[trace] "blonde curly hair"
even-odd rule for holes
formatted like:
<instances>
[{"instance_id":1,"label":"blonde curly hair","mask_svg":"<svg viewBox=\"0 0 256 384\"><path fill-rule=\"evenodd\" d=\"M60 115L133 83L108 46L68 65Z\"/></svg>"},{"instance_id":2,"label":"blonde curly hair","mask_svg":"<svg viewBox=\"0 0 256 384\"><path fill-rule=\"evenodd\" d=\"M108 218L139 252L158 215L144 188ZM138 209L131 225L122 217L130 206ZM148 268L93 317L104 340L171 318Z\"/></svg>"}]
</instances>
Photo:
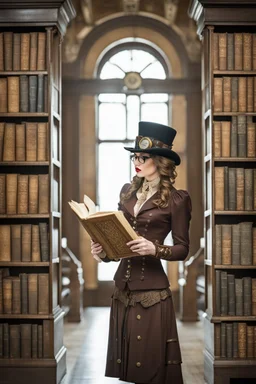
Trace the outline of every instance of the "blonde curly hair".
<instances>
[{"instance_id":1,"label":"blonde curly hair","mask_svg":"<svg viewBox=\"0 0 256 384\"><path fill-rule=\"evenodd\" d=\"M171 191L174 187L173 186L175 182L176 176L177 178L176 166L173 160L166 158L162 156L150 156L153 160L159 174L160 180L159 186L160 198L152 201L157 206L163 208L167 207ZM129 189L127 193L122 193L120 200L122 204L126 201L130 199L130 198L142 185L144 181L144 178L139 178L138 176L134 176Z\"/></svg>"}]
</instances>

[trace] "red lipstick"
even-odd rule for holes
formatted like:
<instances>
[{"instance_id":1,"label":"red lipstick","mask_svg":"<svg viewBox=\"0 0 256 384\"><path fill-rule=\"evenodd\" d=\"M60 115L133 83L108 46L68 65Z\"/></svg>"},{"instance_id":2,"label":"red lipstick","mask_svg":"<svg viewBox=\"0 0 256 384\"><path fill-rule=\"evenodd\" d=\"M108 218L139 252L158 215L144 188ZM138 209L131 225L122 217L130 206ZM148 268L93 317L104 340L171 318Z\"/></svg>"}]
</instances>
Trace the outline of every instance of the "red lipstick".
<instances>
[{"instance_id":1,"label":"red lipstick","mask_svg":"<svg viewBox=\"0 0 256 384\"><path fill-rule=\"evenodd\" d=\"M137 173L141 171L141 169L137 167L136 166L135 170Z\"/></svg>"}]
</instances>

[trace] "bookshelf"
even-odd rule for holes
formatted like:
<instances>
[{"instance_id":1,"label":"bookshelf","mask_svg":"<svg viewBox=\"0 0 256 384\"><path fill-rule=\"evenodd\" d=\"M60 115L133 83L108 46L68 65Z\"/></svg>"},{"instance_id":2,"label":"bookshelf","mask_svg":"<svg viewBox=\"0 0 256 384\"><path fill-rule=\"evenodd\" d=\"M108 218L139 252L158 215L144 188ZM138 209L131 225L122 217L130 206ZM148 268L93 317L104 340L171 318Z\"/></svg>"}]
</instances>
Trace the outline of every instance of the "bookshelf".
<instances>
[{"instance_id":1,"label":"bookshelf","mask_svg":"<svg viewBox=\"0 0 256 384\"><path fill-rule=\"evenodd\" d=\"M67 24L76 15L71 2L67 1L33 2L14 1L0 5L0 372L0 384L47 383L53 384L60 383L66 371L66 349L63 343L63 324L64 312L61 307L61 183L62 164L61 153L61 45ZM23 18L25 9L27 17Z\"/></svg>"},{"instance_id":2,"label":"bookshelf","mask_svg":"<svg viewBox=\"0 0 256 384\"><path fill-rule=\"evenodd\" d=\"M256 378L256 130L256 43L255 22L248 16L250 12L255 13L255 3L245 5L242 1L190 1L190 16L197 21L199 34L202 41L202 101L204 156L204 200L205 272L205 292L206 298L204 324L205 329L204 372L205 380L208 384L233 383L239 382L250 383Z\"/></svg>"}]
</instances>

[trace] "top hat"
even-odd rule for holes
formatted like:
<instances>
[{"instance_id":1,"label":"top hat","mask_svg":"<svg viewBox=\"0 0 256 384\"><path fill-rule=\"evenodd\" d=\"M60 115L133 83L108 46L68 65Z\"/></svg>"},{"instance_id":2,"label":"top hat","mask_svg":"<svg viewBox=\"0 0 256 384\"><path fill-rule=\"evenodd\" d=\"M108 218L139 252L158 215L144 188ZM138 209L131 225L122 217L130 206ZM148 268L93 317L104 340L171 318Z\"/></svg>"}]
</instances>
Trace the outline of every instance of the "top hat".
<instances>
[{"instance_id":1,"label":"top hat","mask_svg":"<svg viewBox=\"0 0 256 384\"><path fill-rule=\"evenodd\" d=\"M175 137L177 132L174 128L164 125L152 122L141 121L139 124L139 134L136 138L135 147L125 147L123 148L131 152L142 152L165 157L170 159L174 161L176 165L179 165L181 160L179 156L176 152L172 150L173 141Z\"/></svg>"}]
</instances>

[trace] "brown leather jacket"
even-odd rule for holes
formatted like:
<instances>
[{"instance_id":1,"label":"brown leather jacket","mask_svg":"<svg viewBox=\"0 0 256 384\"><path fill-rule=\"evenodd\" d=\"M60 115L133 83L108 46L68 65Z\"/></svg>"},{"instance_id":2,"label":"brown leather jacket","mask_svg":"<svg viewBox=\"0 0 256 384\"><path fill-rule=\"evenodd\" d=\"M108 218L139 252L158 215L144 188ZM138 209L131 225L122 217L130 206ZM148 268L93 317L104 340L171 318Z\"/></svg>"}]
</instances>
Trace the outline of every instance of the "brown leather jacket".
<instances>
[{"instance_id":1,"label":"brown leather jacket","mask_svg":"<svg viewBox=\"0 0 256 384\"><path fill-rule=\"evenodd\" d=\"M187 191L181 190L177 190L174 188L171 193L168 207L164 208L158 208L152 201L158 197L158 191L153 195L144 203L136 217L134 217L133 209L138 197L134 194L128 201L123 204L119 203L119 209L123 211L126 218L138 234L153 242L157 242L159 244L163 244L164 240L172 229L172 234L174 245L168 247L167 251L161 256L157 258L154 256L137 256L126 259L122 259L114 276L115 284L121 291L128 287L131 291L138 290L149 290L164 289L169 287L169 281L163 269L160 259L161 258L171 261L183 260L187 257L189 250L189 225L191 217L191 200ZM125 184L122 189L121 194L129 188L130 184ZM110 260L106 257L103 261L107 262Z\"/></svg>"}]
</instances>

